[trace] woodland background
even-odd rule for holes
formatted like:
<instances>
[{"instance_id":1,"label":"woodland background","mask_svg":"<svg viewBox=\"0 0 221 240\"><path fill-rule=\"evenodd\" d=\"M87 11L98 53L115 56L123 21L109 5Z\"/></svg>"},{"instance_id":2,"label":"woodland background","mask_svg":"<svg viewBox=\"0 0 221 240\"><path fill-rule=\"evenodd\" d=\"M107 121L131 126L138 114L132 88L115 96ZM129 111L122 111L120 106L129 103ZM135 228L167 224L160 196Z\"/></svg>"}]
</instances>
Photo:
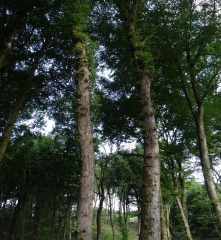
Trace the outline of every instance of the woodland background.
<instances>
[{"instance_id":1,"label":"woodland background","mask_svg":"<svg viewBox=\"0 0 221 240\"><path fill-rule=\"evenodd\" d=\"M126 1L16 0L0 0L0 161L0 239L31 239L35 240L62 239L79 239L76 211L79 205L79 186L82 164L78 123L80 94L78 76L79 62L77 40L83 43L87 62L89 80L87 89L90 93L89 110L90 120L93 132L93 144L95 164L92 168L95 177L94 184L95 203L92 214L93 239L136 239L139 229L145 227L139 222L142 218L142 197L144 145L144 118L141 114L139 92L141 70L148 66L148 75L151 80L151 97L158 138L160 166L161 170L160 179L161 197L160 201L162 234L160 239L221 239L221 202L220 170L221 138L221 87L220 82L221 64L221 1L168 0L160 1ZM54 122L53 130L46 135L43 129L47 123L46 117ZM125 26L131 20L134 31L130 36ZM203 178L200 182L193 177L203 172ZM119 209L114 208L113 196L117 198ZM127 143L132 143L130 149L122 148ZM130 210L131 203L137 206L137 210ZM103 209L104 200L108 202L108 208ZM136 4L136 15L132 14ZM141 235L139 239L147 239Z\"/></svg>"}]
</instances>

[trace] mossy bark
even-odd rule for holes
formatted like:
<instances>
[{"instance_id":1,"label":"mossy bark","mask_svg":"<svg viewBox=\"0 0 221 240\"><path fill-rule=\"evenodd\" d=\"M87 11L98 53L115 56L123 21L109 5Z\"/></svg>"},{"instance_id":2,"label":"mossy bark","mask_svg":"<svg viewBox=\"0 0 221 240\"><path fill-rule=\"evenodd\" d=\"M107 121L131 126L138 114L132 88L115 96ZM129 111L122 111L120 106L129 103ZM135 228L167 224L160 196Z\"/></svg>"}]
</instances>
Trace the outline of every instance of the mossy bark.
<instances>
[{"instance_id":1,"label":"mossy bark","mask_svg":"<svg viewBox=\"0 0 221 240\"><path fill-rule=\"evenodd\" d=\"M151 87L151 81L152 81L148 63L146 56L142 50L143 46L136 33L135 25L136 15L139 3L139 1L135 0L129 5L122 1L116 1L115 2L119 8L124 23L127 36L130 46L132 55L136 66L138 85L138 96L140 107L144 146L143 172L142 183L141 210L141 226L139 239L146 240L159 240L161 237L160 212L160 168L159 149L154 112L151 101L151 95L150 91Z\"/></svg>"},{"instance_id":2,"label":"mossy bark","mask_svg":"<svg viewBox=\"0 0 221 240\"><path fill-rule=\"evenodd\" d=\"M94 154L93 139L91 122L90 113L90 105L89 76L89 66L88 57L85 46L85 42L83 28L83 22L75 22L72 29L72 39L73 43L76 62L75 77L78 86L77 89L77 121L78 131L80 150L80 157L81 167L79 189L78 201L77 214L77 240L83 239L92 240L92 224L93 208L94 186ZM75 13L79 15L79 19L83 19L83 15L84 13L80 6L82 6L80 2L76 2L75 6L72 7L73 15L76 17Z\"/></svg>"}]
</instances>

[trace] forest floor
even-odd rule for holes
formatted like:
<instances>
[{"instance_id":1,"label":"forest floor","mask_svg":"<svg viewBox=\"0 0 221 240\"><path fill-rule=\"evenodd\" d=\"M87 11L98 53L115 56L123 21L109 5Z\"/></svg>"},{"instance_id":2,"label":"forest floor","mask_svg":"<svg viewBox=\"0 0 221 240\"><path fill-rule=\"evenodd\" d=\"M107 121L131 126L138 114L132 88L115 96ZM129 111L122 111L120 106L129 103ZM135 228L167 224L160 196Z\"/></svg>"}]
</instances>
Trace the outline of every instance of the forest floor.
<instances>
[{"instance_id":1,"label":"forest floor","mask_svg":"<svg viewBox=\"0 0 221 240\"><path fill-rule=\"evenodd\" d=\"M112 235L113 236L111 225L109 220L103 220L102 223L102 233L101 240L111 240L113 239ZM130 240L137 240L138 238L138 224L134 222L130 223L128 229L129 227L128 238ZM120 240L122 239L122 235L121 230L117 222L114 222L114 232L115 240ZM94 239L96 239L96 224L93 225L94 235Z\"/></svg>"}]
</instances>

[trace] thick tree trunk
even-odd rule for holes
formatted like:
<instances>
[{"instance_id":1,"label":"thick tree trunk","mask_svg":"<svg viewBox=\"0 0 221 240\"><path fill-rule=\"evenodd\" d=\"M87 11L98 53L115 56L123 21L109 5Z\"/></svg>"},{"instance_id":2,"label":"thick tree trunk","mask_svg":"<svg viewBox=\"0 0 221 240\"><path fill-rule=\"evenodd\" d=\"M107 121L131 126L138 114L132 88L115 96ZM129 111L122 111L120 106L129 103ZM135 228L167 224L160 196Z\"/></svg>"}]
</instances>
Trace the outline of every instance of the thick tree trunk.
<instances>
[{"instance_id":1,"label":"thick tree trunk","mask_svg":"<svg viewBox=\"0 0 221 240\"><path fill-rule=\"evenodd\" d=\"M160 239L161 230L160 221L160 198L159 194L160 190L160 167L159 154L158 139L156 131L156 127L154 115L151 103L150 92L150 78L145 74L141 80L140 85L139 94L142 107L141 108L141 112L143 119L142 124L143 122L144 146L144 159L143 172L142 187L141 210L141 224L140 239L146 239L155 240Z\"/></svg>"},{"instance_id":2,"label":"thick tree trunk","mask_svg":"<svg viewBox=\"0 0 221 240\"><path fill-rule=\"evenodd\" d=\"M143 169L141 201L141 227L139 236L140 240L159 240L161 237L160 212L160 168L159 149L155 118L152 106L150 90L151 88L151 78L149 72L148 60L142 50L143 44L146 44L140 42L135 28L135 20L139 2L138 0L134 0L130 7L123 2L115 0L116 3L122 15L124 22L127 36L136 66L138 81L138 96L141 109L142 128L144 144L144 152Z\"/></svg>"},{"instance_id":3,"label":"thick tree trunk","mask_svg":"<svg viewBox=\"0 0 221 240\"><path fill-rule=\"evenodd\" d=\"M78 240L83 239L92 240L92 224L93 208L94 186L94 154L93 139L91 123L89 105L90 107L89 90L89 71L88 58L85 47L84 42L82 39L83 32L81 32L82 26L73 26L72 37L75 50L75 55L77 66L75 76L78 86L78 96L77 117L78 133L79 137L80 151L81 171L80 176L79 192L77 214L77 229L78 227L77 238ZM83 15L83 11L81 14Z\"/></svg>"}]
</instances>

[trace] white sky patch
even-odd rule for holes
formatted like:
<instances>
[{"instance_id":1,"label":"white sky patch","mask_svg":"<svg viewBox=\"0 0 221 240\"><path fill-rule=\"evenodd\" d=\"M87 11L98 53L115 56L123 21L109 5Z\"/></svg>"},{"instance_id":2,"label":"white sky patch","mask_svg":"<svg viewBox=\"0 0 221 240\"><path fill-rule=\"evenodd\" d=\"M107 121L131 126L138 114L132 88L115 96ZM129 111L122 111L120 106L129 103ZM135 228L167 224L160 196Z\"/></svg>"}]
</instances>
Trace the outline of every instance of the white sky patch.
<instances>
[{"instance_id":1,"label":"white sky patch","mask_svg":"<svg viewBox=\"0 0 221 240\"><path fill-rule=\"evenodd\" d=\"M34 118L24 122L25 125L29 126L30 130L33 131L39 131L43 134L46 135L52 131L54 127L55 123L55 121L50 119L49 118L45 116L44 119L44 126L40 125L41 126L36 126L35 122L36 120Z\"/></svg>"},{"instance_id":2,"label":"white sky patch","mask_svg":"<svg viewBox=\"0 0 221 240\"><path fill-rule=\"evenodd\" d=\"M137 144L137 142L135 141L133 141L129 143L125 142L121 143L119 147L117 144L114 144L109 142L105 142L102 144L101 144L99 148L100 152L105 154L106 155L116 152L118 150L129 150L129 151L135 148Z\"/></svg>"},{"instance_id":3,"label":"white sky patch","mask_svg":"<svg viewBox=\"0 0 221 240\"><path fill-rule=\"evenodd\" d=\"M45 117L46 125L43 129L42 132L46 135L52 131L55 125L55 124L54 120L52 120L47 117Z\"/></svg>"}]
</instances>

